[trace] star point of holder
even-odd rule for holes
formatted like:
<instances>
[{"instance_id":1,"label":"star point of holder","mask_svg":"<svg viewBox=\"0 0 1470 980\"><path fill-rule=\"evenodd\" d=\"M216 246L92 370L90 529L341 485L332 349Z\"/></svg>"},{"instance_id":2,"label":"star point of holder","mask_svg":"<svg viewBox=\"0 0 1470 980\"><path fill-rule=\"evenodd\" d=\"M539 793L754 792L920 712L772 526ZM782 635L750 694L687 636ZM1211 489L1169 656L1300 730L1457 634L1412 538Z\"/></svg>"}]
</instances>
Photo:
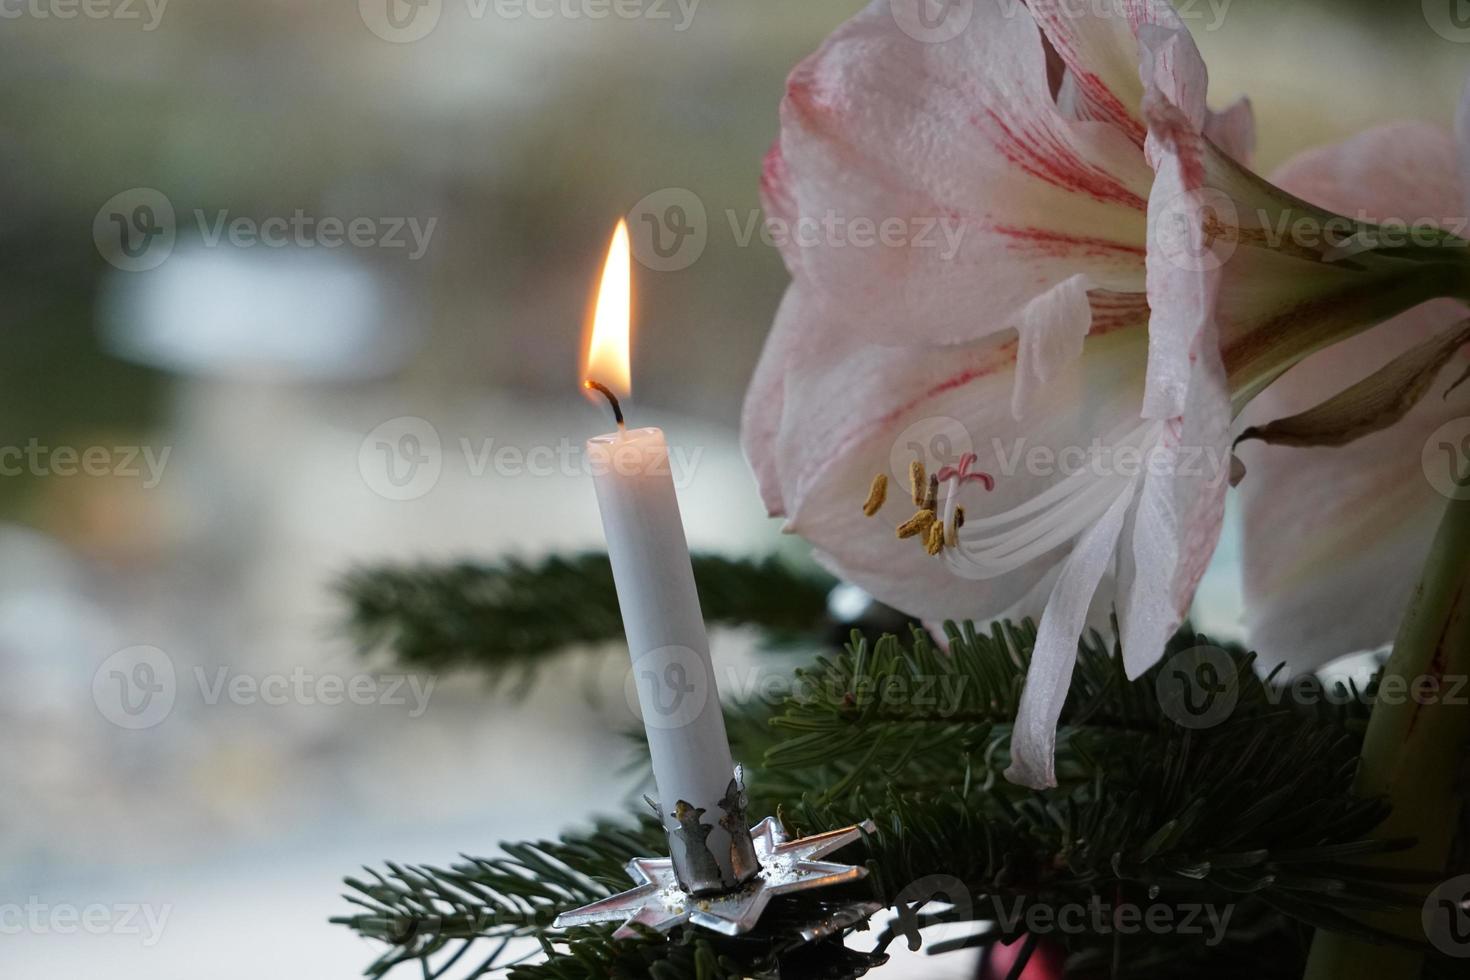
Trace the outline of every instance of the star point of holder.
<instances>
[{"instance_id":1,"label":"star point of holder","mask_svg":"<svg viewBox=\"0 0 1470 980\"><path fill-rule=\"evenodd\" d=\"M876 830L872 822L788 842L779 822L770 816L751 830L761 870L750 882L728 894L698 897L686 894L680 887L670 858L634 858L626 868L636 887L558 916L553 927L563 928L617 920L623 921L614 938L635 938L639 933L633 926L637 924L664 934L686 922L731 937L753 930L770 901L778 895L857 881L867 876L867 868L818 860Z\"/></svg>"}]
</instances>

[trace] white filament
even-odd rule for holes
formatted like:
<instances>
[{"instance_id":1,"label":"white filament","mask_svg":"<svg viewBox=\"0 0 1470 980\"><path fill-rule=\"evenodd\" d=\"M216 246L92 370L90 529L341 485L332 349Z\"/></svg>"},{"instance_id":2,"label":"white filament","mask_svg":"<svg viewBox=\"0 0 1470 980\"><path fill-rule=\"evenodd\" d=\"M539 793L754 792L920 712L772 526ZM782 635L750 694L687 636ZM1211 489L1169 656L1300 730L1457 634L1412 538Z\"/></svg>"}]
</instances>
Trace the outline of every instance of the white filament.
<instances>
[{"instance_id":1,"label":"white filament","mask_svg":"<svg viewBox=\"0 0 1470 980\"><path fill-rule=\"evenodd\" d=\"M1043 491L1007 511L966 521L958 534L957 546L944 552L953 571L966 577L984 580L1007 574L1077 537L1096 522L1133 483L1133 473L1100 471L1086 464ZM1145 455L1162 430L1163 422L1147 420L1110 442L1114 459L1121 448L1136 447ZM944 518L946 526L953 526L962 481L957 476L949 481Z\"/></svg>"}]
</instances>

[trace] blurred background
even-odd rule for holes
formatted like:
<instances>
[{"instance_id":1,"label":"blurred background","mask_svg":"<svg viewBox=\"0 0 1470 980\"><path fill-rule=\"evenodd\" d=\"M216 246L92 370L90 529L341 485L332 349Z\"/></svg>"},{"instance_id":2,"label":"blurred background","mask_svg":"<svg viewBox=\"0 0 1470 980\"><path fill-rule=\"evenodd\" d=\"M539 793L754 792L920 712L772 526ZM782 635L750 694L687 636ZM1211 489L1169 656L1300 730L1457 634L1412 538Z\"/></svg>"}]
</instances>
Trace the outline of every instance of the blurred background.
<instances>
[{"instance_id":1,"label":"blurred background","mask_svg":"<svg viewBox=\"0 0 1470 980\"><path fill-rule=\"evenodd\" d=\"M787 70L860 5L856 0L648 0L634 17L592 16L596 2L102 0L0 1L0 319L0 745L0 909L100 909L97 927L20 927L0 917L0 977L352 978L377 951L325 920L344 910L338 880L362 864L397 859L439 864L622 807L639 783L632 746L608 735L631 725L618 659L589 651L560 658L523 698L489 692L477 678L448 676L351 698L330 685L372 675L343 639L331 581L358 562L538 555L601 545L591 486L555 460L607 423L575 390L583 315L616 216L684 207L695 233L668 255L646 240L639 256L634 412L701 457L679 489L692 545L733 552L801 551L766 520L735 442L741 396L785 281L778 255L747 232L759 218L756 186ZM1356 3L1184 0L1188 22L1211 67L1214 103L1250 93L1260 125L1259 170L1374 123L1410 116L1448 125L1470 58L1470 12L1461 0ZM1226 540L1199 600L1198 624L1227 636L1238 624L1233 542ZM718 635L715 659L737 665L752 655L747 637ZM966 976L965 965L912 965L911 976Z\"/></svg>"}]
</instances>

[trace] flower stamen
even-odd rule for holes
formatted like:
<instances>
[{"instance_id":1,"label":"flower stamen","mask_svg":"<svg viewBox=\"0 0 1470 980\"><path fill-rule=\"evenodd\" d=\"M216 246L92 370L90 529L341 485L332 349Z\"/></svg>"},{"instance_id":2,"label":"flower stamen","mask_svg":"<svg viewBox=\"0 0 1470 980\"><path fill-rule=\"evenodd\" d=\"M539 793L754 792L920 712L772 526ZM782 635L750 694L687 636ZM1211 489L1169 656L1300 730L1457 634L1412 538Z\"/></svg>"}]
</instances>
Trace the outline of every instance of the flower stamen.
<instances>
[{"instance_id":1,"label":"flower stamen","mask_svg":"<svg viewBox=\"0 0 1470 980\"><path fill-rule=\"evenodd\" d=\"M925 476L926 472L923 460L916 460L911 463L909 472L911 493L915 506L921 507L925 506L927 481Z\"/></svg>"},{"instance_id":2,"label":"flower stamen","mask_svg":"<svg viewBox=\"0 0 1470 980\"><path fill-rule=\"evenodd\" d=\"M928 509L921 509L918 513L897 528L897 538L905 539L927 533L930 527L935 524L937 518L935 511Z\"/></svg>"},{"instance_id":3,"label":"flower stamen","mask_svg":"<svg viewBox=\"0 0 1470 980\"><path fill-rule=\"evenodd\" d=\"M867 497L862 508L865 515L869 517L875 516L885 503L888 483L888 476L881 472L874 477Z\"/></svg>"},{"instance_id":4,"label":"flower stamen","mask_svg":"<svg viewBox=\"0 0 1470 980\"><path fill-rule=\"evenodd\" d=\"M936 520L930 524L925 537L925 550L931 557L939 555L945 545L945 525Z\"/></svg>"},{"instance_id":5,"label":"flower stamen","mask_svg":"<svg viewBox=\"0 0 1470 980\"><path fill-rule=\"evenodd\" d=\"M946 557L953 569L968 578L992 579L1013 571L1075 538L1104 514L1122 492L1134 483L1127 475L1084 464L1049 487L1002 513L987 515L970 522L963 535L955 530L955 542ZM1148 420L1105 442L1115 452L1124 446L1145 449L1155 443L1164 424ZM958 488L961 480L974 477L991 489L995 483L983 474L971 473L963 459L960 466L947 473ZM953 525L958 517L955 494L951 493L945 522Z\"/></svg>"}]
</instances>

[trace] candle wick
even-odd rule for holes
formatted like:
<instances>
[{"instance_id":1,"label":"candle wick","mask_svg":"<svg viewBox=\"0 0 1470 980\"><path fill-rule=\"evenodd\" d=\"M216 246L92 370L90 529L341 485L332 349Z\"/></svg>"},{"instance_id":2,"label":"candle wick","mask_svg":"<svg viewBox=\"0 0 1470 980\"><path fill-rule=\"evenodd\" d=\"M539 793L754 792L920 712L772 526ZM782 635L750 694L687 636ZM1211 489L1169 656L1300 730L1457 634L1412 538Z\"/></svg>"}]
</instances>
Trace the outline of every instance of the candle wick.
<instances>
[{"instance_id":1,"label":"candle wick","mask_svg":"<svg viewBox=\"0 0 1470 980\"><path fill-rule=\"evenodd\" d=\"M598 391L605 396L612 408L617 425L620 431L624 431L626 427L622 408L616 395L606 386L594 380L586 379L583 385L588 389Z\"/></svg>"}]
</instances>

